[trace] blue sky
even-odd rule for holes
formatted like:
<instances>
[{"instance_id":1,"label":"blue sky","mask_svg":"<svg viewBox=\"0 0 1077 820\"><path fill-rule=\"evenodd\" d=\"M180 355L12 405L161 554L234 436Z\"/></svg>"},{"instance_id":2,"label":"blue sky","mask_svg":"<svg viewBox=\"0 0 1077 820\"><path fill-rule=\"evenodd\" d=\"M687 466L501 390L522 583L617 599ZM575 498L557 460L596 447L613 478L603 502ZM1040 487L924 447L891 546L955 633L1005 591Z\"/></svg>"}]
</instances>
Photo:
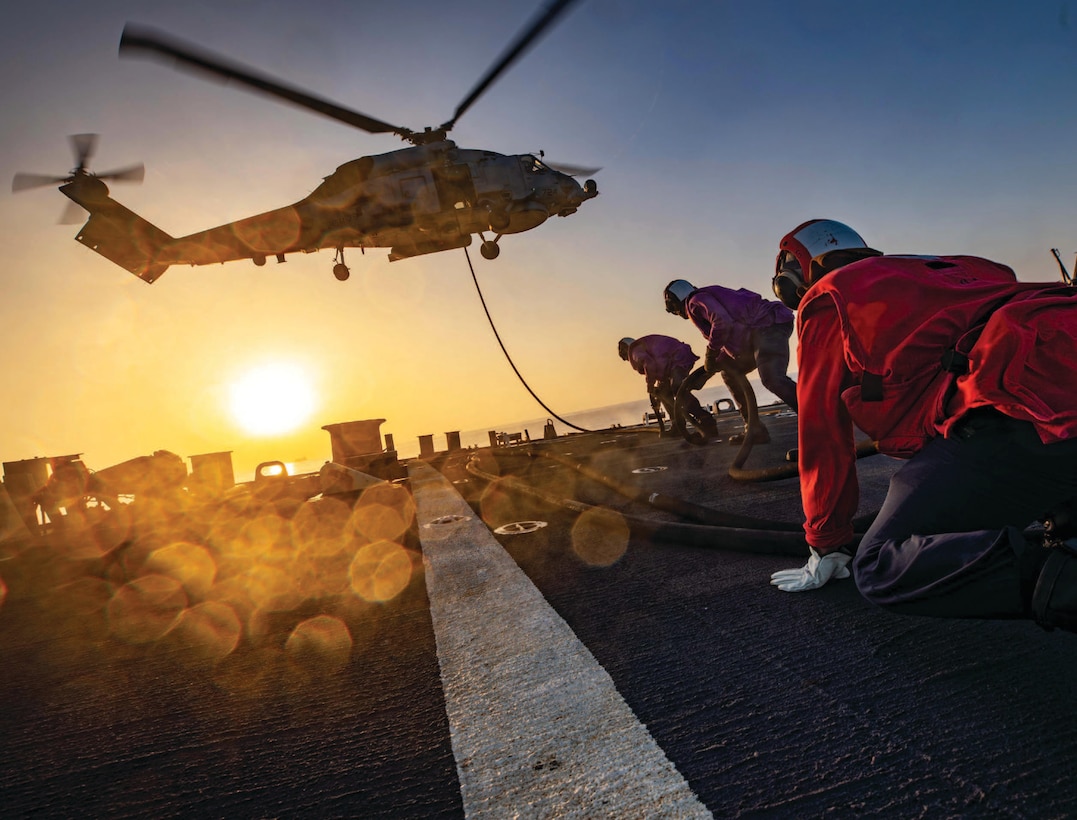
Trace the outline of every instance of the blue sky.
<instances>
[{"instance_id":1,"label":"blue sky","mask_svg":"<svg viewBox=\"0 0 1077 820\"><path fill-rule=\"evenodd\" d=\"M667 2L583 0L463 116L452 135L458 144L510 154L543 151L554 161L598 165L600 195L571 216L504 240L498 261L471 256L501 336L533 389L559 414L643 397L643 381L615 356L617 338L657 333L679 336L702 354L702 340L689 324L662 313L661 289L673 277L767 292L778 239L809 217L840 218L885 252L974 253L1011 264L1025 281L1056 279L1051 246L1073 267L1076 166L1071 143L1077 128L1077 10L1067 2ZM334 281L328 251L257 269L245 261L206 268L174 268L150 287L72 241L78 226L55 225L66 199L47 189L0 197L7 248L1 312L9 341L0 354L6 385L0 416L0 458L8 460L79 451L93 469L164 447L185 455L233 448L240 468L267 459L328 458L327 423L384 416L399 445L424 434L488 427L545 414L515 379L485 321L462 252L446 253L388 264L383 251L351 255L352 280ZM113 185L113 196L175 236L297 201L348 159L402 148L400 143L149 62L116 56L124 22L150 24L383 120L415 128L441 123L539 6L522 0L445 3L111 2L44 2L18 10L0 35L5 82L0 89L0 171L66 172L72 164L65 137L78 132L100 132L97 171L142 161L148 170L142 186ZM228 387L251 366L288 361L309 371L318 404L305 428L270 440L255 440L230 424L222 407Z\"/></svg>"}]
</instances>

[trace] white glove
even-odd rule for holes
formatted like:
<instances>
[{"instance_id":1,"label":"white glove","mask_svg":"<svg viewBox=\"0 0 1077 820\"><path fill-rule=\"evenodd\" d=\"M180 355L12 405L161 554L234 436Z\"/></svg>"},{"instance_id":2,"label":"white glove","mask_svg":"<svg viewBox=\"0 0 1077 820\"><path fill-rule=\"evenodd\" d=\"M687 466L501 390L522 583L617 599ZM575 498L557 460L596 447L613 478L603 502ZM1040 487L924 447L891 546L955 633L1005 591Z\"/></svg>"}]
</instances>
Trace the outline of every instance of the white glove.
<instances>
[{"instance_id":1,"label":"white glove","mask_svg":"<svg viewBox=\"0 0 1077 820\"><path fill-rule=\"evenodd\" d=\"M832 579L842 579L850 577L851 574L847 566L852 557L844 552L836 551L821 557L814 548L810 548L811 556L805 566L801 568L778 571L771 575L771 584L777 586L779 590L789 592L798 592L816 589L822 586Z\"/></svg>"}]
</instances>

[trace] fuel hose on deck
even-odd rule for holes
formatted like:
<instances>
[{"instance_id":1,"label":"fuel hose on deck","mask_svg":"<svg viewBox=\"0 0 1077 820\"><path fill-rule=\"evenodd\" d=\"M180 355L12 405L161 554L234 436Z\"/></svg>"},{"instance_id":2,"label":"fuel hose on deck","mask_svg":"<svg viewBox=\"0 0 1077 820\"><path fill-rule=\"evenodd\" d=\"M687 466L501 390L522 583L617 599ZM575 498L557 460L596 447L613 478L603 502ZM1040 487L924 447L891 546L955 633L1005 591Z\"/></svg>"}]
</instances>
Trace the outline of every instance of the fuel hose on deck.
<instances>
[{"instance_id":1,"label":"fuel hose on deck","mask_svg":"<svg viewBox=\"0 0 1077 820\"><path fill-rule=\"evenodd\" d=\"M583 476L607 487L628 499L706 525L759 530L773 532L802 532L802 524L786 522L729 512L697 504L666 494L648 491L621 481L598 471L581 462L571 460L559 455L528 449L520 452L502 454L527 459L539 457L549 460L571 469ZM878 513L872 512L855 518L852 523L856 534L865 532ZM864 456L877 453L873 442L861 442L858 446L858 456L862 447Z\"/></svg>"},{"instance_id":2,"label":"fuel hose on deck","mask_svg":"<svg viewBox=\"0 0 1077 820\"><path fill-rule=\"evenodd\" d=\"M800 524L775 521L736 513L727 512L700 505L665 494L653 492L621 482L580 462L574 462L555 454L542 454L542 456L572 469L585 477L602 484L627 498L706 525L774 531L801 532Z\"/></svg>"},{"instance_id":3,"label":"fuel hose on deck","mask_svg":"<svg viewBox=\"0 0 1077 820\"><path fill-rule=\"evenodd\" d=\"M526 494L548 504L561 507L577 513L592 512L598 513L591 519L597 523L607 519L611 525L627 524L633 533L658 543L669 543L756 554L804 557L808 550L802 532L765 530L757 528L664 522L628 516L608 508L591 505L573 499L569 499L538 489L515 477L507 477L491 474L478 467L476 457L472 456L465 467L468 473L505 489Z\"/></svg>"}]
</instances>

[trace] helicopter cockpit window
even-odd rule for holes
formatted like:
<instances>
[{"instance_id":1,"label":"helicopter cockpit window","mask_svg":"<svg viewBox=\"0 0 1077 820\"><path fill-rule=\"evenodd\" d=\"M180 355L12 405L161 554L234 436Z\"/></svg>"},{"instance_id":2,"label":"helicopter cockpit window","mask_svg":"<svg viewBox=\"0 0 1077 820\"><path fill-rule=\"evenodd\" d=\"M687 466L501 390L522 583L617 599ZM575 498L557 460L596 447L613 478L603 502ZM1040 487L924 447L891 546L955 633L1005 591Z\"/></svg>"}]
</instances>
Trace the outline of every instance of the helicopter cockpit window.
<instances>
[{"instance_id":1,"label":"helicopter cockpit window","mask_svg":"<svg viewBox=\"0 0 1077 820\"><path fill-rule=\"evenodd\" d=\"M525 171L532 172L540 172L548 170L548 167L539 159L533 155L525 154L520 158Z\"/></svg>"}]
</instances>

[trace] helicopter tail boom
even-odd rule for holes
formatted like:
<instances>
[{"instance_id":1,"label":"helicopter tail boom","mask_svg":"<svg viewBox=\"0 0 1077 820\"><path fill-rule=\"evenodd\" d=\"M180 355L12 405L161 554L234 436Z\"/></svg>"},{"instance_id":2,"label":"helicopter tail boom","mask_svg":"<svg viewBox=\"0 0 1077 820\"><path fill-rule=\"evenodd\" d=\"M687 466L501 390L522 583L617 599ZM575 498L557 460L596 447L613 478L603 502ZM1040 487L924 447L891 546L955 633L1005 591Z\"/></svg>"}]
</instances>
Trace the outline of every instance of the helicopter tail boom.
<instances>
[{"instance_id":1,"label":"helicopter tail boom","mask_svg":"<svg viewBox=\"0 0 1077 820\"><path fill-rule=\"evenodd\" d=\"M83 196L76 183L63 186L60 190L80 205L90 211L90 217L76 236L78 241L148 283L153 283L168 269L168 264L157 261L158 253L173 242L173 238L154 225L108 196Z\"/></svg>"}]
</instances>

